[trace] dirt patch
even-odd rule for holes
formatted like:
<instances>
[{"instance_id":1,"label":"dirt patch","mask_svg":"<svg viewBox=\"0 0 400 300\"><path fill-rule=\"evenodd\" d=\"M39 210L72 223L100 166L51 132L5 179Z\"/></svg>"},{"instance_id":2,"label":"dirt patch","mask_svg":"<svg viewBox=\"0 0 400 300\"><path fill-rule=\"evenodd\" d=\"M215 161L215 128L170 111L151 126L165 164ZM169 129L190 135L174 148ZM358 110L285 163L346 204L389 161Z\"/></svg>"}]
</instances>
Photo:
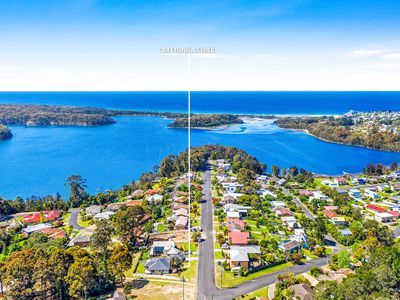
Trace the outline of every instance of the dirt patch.
<instances>
[{"instance_id":1,"label":"dirt patch","mask_svg":"<svg viewBox=\"0 0 400 300\"><path fill-rule=\"evenodd\" d=\"M173 283L155 282L150 282L139 289L133 289L133 295L137 297L133 299L148 300L152 299L157 300L161 300L182 299L183 290L182 288L182 284L177 283L177 284ZM185 300L195 300L195 285L185 285Z\"/></svg>"},{"instance_id":2,"label":"dirt patch","mask_svg":"<svg viewBox=\"0 0 400 300\"><path fill-rule=\"evenodd\" d=\"M149 237L150 241L159 240L171 240L175 242L176 243L182 243L187 242L188 238L188 230L175 230L177 231L172 231L160 233L152 234Z\"/></svg>"}]
</instances>

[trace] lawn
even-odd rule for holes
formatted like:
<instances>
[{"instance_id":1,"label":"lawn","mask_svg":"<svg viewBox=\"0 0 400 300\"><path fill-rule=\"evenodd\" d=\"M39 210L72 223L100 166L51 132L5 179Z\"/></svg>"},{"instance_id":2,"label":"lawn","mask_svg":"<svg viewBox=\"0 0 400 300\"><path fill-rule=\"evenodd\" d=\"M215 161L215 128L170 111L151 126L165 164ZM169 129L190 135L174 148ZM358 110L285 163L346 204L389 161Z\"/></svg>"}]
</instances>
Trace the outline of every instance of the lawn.
<instances>
[{"instance_id":1,"label":"lawn","mask_svg":"<svg viewBox=\"0 0 400 300\"><path fill-rule=\"evenodd\" d=\"M197 261L191 261L190 264L190 268L189 266L189 262L185 262L183 267L183 271L184 270L182 274L186 280L186 281L195 282L197 281Z\"/></svg>"},{"instance_id":2,"label":"lawn","mask_svg":"<svg viewBox=\"0 0 400 300\"><path fill-rule=\"evenodd\" d=\"M215 259L223 259L224 258L221 251L216 251L215 254Z\"/></svg>"},{"instance_id":3,"label":"lawn","mask_svg":"<svg viewBox=\"0 0 400 300\"><path fill-rule=\"evenodd\" d=\"M236 299L251 300L259 298L268 298L268 287L265 287L255 291L248 294L243 295Z\"/></svg>"},{"instance_id":4,"label":"lawn","mask_svg":"<svg viewBox=\"0 0 400 300\"><path fill-rule=\"evenodd\" d=\"M145 268L144 264L145 266L144 262L140 262L138 265L137 270L136 268L136 273L139 273L144 274L145 272Z\"/></svg>"},{"instance_id":5,"label":"lawn","mask_svg":"<svg viewBox=\"0 0 400 300\"><path fill-rule=\"evenodd\" d=\"M310 252L310 250L303 248L302 250L303 254L311 258L311 259L315 259L319 257L315 255Z\"/></svg>"},{"instance_id":6,"label":"lawn","mask_svg":"<svg viewBox=\"0 0 400 300\"><path fill-rule=\"evenodd\" d=\"M132 275L136 266L139 262L140 256L141 256L141 252L140 252L133 254L133 259L132 261L131 268L123 273L126 275L124 276L128 277L132 277ZM143 273L144 271L144 264L143 266Z\"/></svg>"},{"instance_id":7,"label":"lawn","mask_svg":"<svg viewBox=\"0 0 400 300\"><path fill-rule=\"evenodd\" d=\"M64 213L63 216L63 221L64 225L68 225L70 217L70 213Z\"/></svg>"},{"instance_id":8,"label":"lawn","mask_svg":"<svg viewBox=\"0 0 400 300\"><path fill-rule=\"evenodd\" d=\"M160 223L159 225L158 223L157 230L159 233L164 232L165 229L168 229L168 226L164 224Z\"/></svg>"},{"instance_id":9,"label":"lawn","mask_svg":"<svg viewBox=\"0 0 400 300\"><path fill-rule=\"evenodd\" d=\"M242 283L259 277L265 275L267 275L276 271L282 270L289 267L294 265L290 262L286 262L288 263L285 263L270 267L266 269L253 273L247 275L242 277L243 276L238 275L235 277L234 273L229 271L224 271L223 273L222 284L224 288L226 287L230 287L235 286ZM221 270L219 266L217 266L216 271L216 279L217 287L219 287L220 289L221 283Z\"/></svg>"},{"instance_id":10,"label":"lawn","mask_svg":"<svg viewBox=\"0 0 400 300\"><path fill-rule=\"evenodd\" d=\"M91 220L83 221L81 218L81 216L78 216L78 218L77 222L79 226L86 227L93 225L93 220Z\"/></svg>"}]
</instances>

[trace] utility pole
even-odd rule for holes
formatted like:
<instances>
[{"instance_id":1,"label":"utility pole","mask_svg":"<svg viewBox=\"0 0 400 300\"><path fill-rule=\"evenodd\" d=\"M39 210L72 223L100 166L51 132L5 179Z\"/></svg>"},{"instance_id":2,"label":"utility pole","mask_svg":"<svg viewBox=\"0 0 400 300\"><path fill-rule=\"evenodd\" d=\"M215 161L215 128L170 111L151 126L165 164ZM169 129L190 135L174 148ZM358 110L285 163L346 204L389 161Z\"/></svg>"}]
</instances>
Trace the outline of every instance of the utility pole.
<instances>
[{"instance_id":1,"label":"utility pole","mask_svg":"<svg viewBox=\"0 0 400 300\"><path fill-rule=\"evenodd\" d=\"M184 276L182 282L183 280L183 300L185 299L185 287L184 289L185 286L184 285L185 281Z\"/></svg>"}]
</instances>

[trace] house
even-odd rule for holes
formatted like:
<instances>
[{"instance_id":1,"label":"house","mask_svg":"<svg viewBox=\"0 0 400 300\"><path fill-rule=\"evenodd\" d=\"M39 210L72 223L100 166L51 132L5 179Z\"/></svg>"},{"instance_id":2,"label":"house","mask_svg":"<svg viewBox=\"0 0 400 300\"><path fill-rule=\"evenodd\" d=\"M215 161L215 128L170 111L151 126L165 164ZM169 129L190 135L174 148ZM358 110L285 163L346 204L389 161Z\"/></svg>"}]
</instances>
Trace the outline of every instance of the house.
<instances>
[{"instance_id":1,"label":"house","mask_svg":"<svg viewBox=\"0 0 400 300\"><path fill-rule=\"evenodd\" d=\"M181 209L177 209L173 211L173 215L176 217L182 217L180 216L187 217L188 217L188 210L185 208L179 208Z\"/></svg>"},{"instance_id":2,"label":"house","mask_svg":"<svg viewBox=\"0 0 400 300\"><path fill-rule=\"evenodd\" d=\"M166 274L170 273L170 258L154 258L147 260L145 264L145 273L150 274L157 274L159 275Z\"/></svg>"},{"instance_id":3,"label":"house","mask_svg":"<svg viewBox=\"0 0 400 300\"><path fill-rule=\"evenodd\" d=\"M357 180L358 184L363 185L367 183L367 180L364 178L357 178Z\"/></svg>"},{"instance_id":4,"label":"house","mask_svg":"<svg viewBox=\"0 0 400 300\"><path fill-rule=\"evenodd\" d=\"M338 206L324 206L324 210L331 211L336 211L338 208Z\"/></svg>"},{"instance_id":5,"label":"house","mask_svg":"<svg viewBox=\"0 0 400 300\"><path fill-rule=\"evenodd\" d=\"M51 221L59 219L61 215L61 211L59 210L52 210L50 211L45 211L44 214L44 221Z\"/></svg>"},{"instance_id":6,"label":"house","mask_svg":"<svg viewBox=\"0 0 400 300\"><path fill-rule=\"evenodd\" d=\"M107 211L105 212L99 213L93 216L93 219L100 220L109 220L111 216L115 214L114 212Z\"/></svg>"},{"instance_id":7,"label":"house","mask_svg":"<svg viewBox=\"0 0 400 300\"><path fill-rule=\"evenodd\" d=\"M337 217L338 217L337 213L333 210L324 210L323 213L327 218L331 220L332 218Z\"/></svg>"},{"instance_id":8,"label":"house","mask_svg":"<svg viewBox=\"0 0 400 300\"><path fill-rule=\"evenodd\" d=\"M46 223L40 223L35 225L29 226L23 229L23 233L27 235L31 235L29 234L40 231L46 228L51 228L52 226L50 224Z\"/></svg>"},{"instance_id":9,"label":"house","mask_svg":"<svg viewBox=\"0 0 400 300\"><path fill-rule=\"evenodd\" d=\"M40 213L32 213L34 214L25 215L23 219L24 223L39 223L41 221L41 217Z\"/></svg>"},{"instance_id":10,"label":"house","mask_svg":"<svg viewBox=\"0 0 400 300\"><path fill-rule=\"evenodd\" d=\"M281 208L283 209L279 209L275 211L278 217L279 216L290 216L292 215L292 211L291 213L290 209L286 208Z\"/></svg>"},{"instance_id":11,"label":"house","mask_svg":"<svg viewBox=\"0 0 400 300\"><path fill-rule=\"evenodd\" d=\"M272 210L274 210L281 209L286 207L285 203L281 201L271 201L271 206Z\"/></svg>"},{"instance_id":12,"label":"house","mask_svg":"<svg viewBox=\"0 0 400 300\"><path fill-rule=\"evenodd\" d=\"M227 194L224 195L222 201L225 204L230 203L234 203L236 202L236 198L234 196L227 193Z\"/></svg>"},{"instance_id":13,"label":"house","mask_svg":"<svg viewBox=\"0 0 400 300\"><path fill-rule=\"evenodd\" d=\"M227 214L227 218L234 219L239 219L240 217L240 215L238 211L228 211Z\"/></svg>"},{"instance_id":14,"label":"house","mask_svg":"<svg viewBox=\"0 0 400 300\"><path fill-rule=\"evenodd\" d=\"M393 220L393 215L389 213L385 212L381 212L383 213L375 213L375 220L379 222L384 223L392 222Z\"/></svg>"},{"instance_id":15,"label":"house","mask_svg":"<svg viewBox=\"0 0 400 300\"><path fill-rule=\"evenodd\" d=\"M312 196L312 192L307 189L302 189L298 191L300 196L304 196L308 197Z\"/></svg>"},{"instance_id":16,"label":"house","mask_svg":"<svg viewBox=\"0 0 400 300\"><path fill-rule=\"evenodd\" d=\"M252 208L249 206L243 206L235 204L229 204L229 203L224 205L224 212L227 213L230 211L235 211L239 213L240 217L244 217L247 216L247 212Z\"/></svg>"},{"instance_id":17,"label":"house","mask_svg":"<svg viewBox=\"0 0 400 300\"><path fill-rule=\"evenodd\" d=\"M352 234L351 230L347 229L341 229L343 230L339 230L341 234L341 235L346 236L351 236Z\"/></svg>"},{"instance_id":18,"label":"house","mask_svg":"<svg viewBox=\"0 0 400 300\"><path fill-rule=\"evenodd\" d=\"M277 247L282 250L284 252L288 252L293 253L291 252L297 251L301 249L301 245L298 241L294 240L290 240L290 241L283 242L282 244Z\"/></svg>"},{"instance_id":19,"label":"house","mask_svg":"<svg viewBox=\"0 0 400 300\"><path fill-rule=\"evenodd\" d=\"M19 220L18 220L14 218L9 221L5 223L6 230L8 231L12 230L16 230L24 226L23 225Z\"/></svg>"},{"instance_id":20,"label":"house","mask_svg":"<svg viewBox=\"0 0 400 300\"><path fill-rule=\"evenodd\" d=\"M101 211L101 205L92 205L88 207L87 206L86 211L85 209L87 215L89 215L93 216L100 213Z\"/></svg>"},{"instance_id":21,"label":"house","mask_svg":"<svg viewBox=\"0 0 400 300\"><path fill-rule=\"evenodd\" d=\"M361 198L362 196L360 190L356 189L350 189L349 192L348 191L350 197L355 198Z\"/></svg>"},{"instance_id":22,"label":"house","mask_svg":"<svg viewBox=\"0 0 400 300\"><path fill-rule=\"evenodd\" d=\"M249 267L249 263L251 262L251 257L250 259L249 254L252 254L252 256L255 256L257 260L259 259L261 255L261 251L260 246L253 245L249 245L247 246L231 246L230 249L230 267L232 268L237 267L241 267L248 271Z\"/></svg>"},{"instance_id":23,"label":"house","mask_svg":"<svg viewBox=\"0 0 400 300\"><path fill-rule=\"evenodd\" d=\"M81 247L85 247L89 244L90 240L90 236L82 233L79 233L71 240L67 246L70 247L76 246Z\"/></svg>"},{"instance_id":24,"label":"house","mask_svg":"<svg viewBox=\"0 0 400 300\"><path fill-rule=\"evenodd\" d=\"M369 189L365 189L364 191L364 195L367 197L375 199L379 198L379 194L374 191L373 191Z\"/></svg>"},{"instance_id":25,"label":"house","mask_svg":"<svg viewBox=\"0 0 400 300\"><path fill-rule=\"evenodd\" d=\"M241 189L243 186L243 184L235 183L224 183L223 185L228 193L235 193L237 189Z\"/></svg>"},{"instance_id":26,"label":"house","mask_svg":"<svg viewBox=\"0 0 400 300\"><path fill-rule=\"evenodd\" d=\"M112 203L108 205L106 209L106 211L110 211L115 212L119 210L122 206L127 205L124 203Z\"/></svg>"},{"instance_id":27,"label":"house","mask_svg":"<svg viewBox=\"0 0 400 300\"><path fill-rule=\"evenodd\" d=\"M230 244L233 245L247 245L248 243L249 236L249 232L233 231L231 232L229 232L228 236Z\"/></svg>"},{"instance_id":28,"label":"house","mask_svg":"<svg viewBox=\"0 0 400 300\"><path fill-rule=\"evenodd\" d=\"M143 200L129 200L125 202L125 204L127 207L140 206L143 204Z\"/></svg>"},{"instance_id":29,"label":"house","mask_svg":"<svg viewBox=\"0 0 400 300\"><path fill-rule=\"evenodd\" d=\"M330 200L329 197L323 194L322 191L321 191L317 190L319 191L313 191L312 193L312 197L311 195L310 199L327 200Z\"/></svg>"},{"instance_id":30,"label":"house","mask_svg":"<svg viewBox=\"0 0 400 300\"><path fill-rule=\"evenodd\" d=\"M375 213L383 213L387 211L387 209L381 207L376 205L371 204L367 204L366 209L367 209Z\"/></svg>"},{"instance_id":31,"label":"house","mask_svg":"<svg viewBox=\"0 0 400 300\"><path fill-rule=\"evenodd\" d=\"M158 194L152 194L154 195L147 196L146 199L147 202L155 204L159 204L162 203L163 197L162 195Z\"/></svg>"},{"instance_id":32,"label":"house","mask_svg":"<svg viewBox=\"0 0 400 300\"><path fill-rule=\"evenodd\" d=\"M296 222L296 221L295 217L291 216L287 216L285 217L281 217L282 222L286 224L288 226L286 227L292 228Z\"/></svg>"},{"instance_id":33,"label":"house","mask_svg":"<svg viewBox=\"0 0 400 300\"><path fill-rule=\"evenodd\" d=\"M258 194L264 197L269 196L275 198L277 197L277 195L269 190L267 189L261 189L257 191Z\"/></svg>"},{"instance_id":34,"label":"house","mask_svg":"<svg viewBox=\"0 0 400 300\"><path fill-rule=\"evenodd\" d=\"M229 232L230 231L242 231L245 227L247 224L247 222L243 220L228 218L226 224Z\"/></svg>"},{"instance_id":35,"label":"house","mask_svg":"<svg viewBox=\"0 0 400 300\"><path fill-rule=\"evenodd\" d=\"M346 226L347 224L347 223L344 217L340 216L335 217L331 218L331 222L336 225L339 226Z\"/></svg>"},{"instance_id":36,"label":"house","mask_svg":"<svg viewBox=\"0 0 400 300\"><path fill-rule=\"evenodd\" d=\"M267 180L267 176L265 175L261 175L257 177L256 180L260 182L266 181Z\"/></svg>"},{"instance_id":37,"label":"house","mask_svg":"<svg viewBox=\"0 0 400 300\"><path fill-rule=\"evenodd\" d=\"M278 186L282 186L287 182L286 179L282 178L283 179L278 179L280 180L276 181L276 183Z\"/></svg>"},{"instance_id":38,"label":"house","mask_svg":"<svg viewBox=\"0 0 400 300\"><path fill-rule=\"evenodd\" d=\"M296 228L298 229L294 229L294 235L291 235L290 238L292 240L294 240L300 243L303 247L308 248L308 242L304 229L300 228Z\"/></svg>"},{"instance_id":39,"label":"house","mask_svg":"<svg viewBox=\"0 0 400 300\"><path fill-rule=\"evenodd\" d=\"M400 217L400 212L396 211L388 211L387 213L393 216L393 219L399 219Z\"/></svg>"},{"instance_id":40,"label":"house","mask_svg":"<svg viewBox=\"0 0 400 300\"><path fill-rule=\"evenodd\" d=\"M307 284L301 283L303 284L298 284L287 287L294 292L294 297L295 299L306 300L312 300L313 298L313 291Z\"/></svg>"},{"instance_id":41,"label":"house","mask_svg":"<svg viewBox=\"0 0 400 300\"><path fill-rule=\"evenodd\" d=\"M188 218L183 216L181 216L177 218L175 222L175 229L180 230L186 229L186 227L188 223Z\"/></svg>"},{"instance_id":42,"label":"house","mask_svg":"<svg viewBox=\"0 0 400 300\"><path fill-rule=\"evenodd\" d=\"M343 177L338 177L340 178L336 178L335 177L334 182L340 186L342 185L346 185L347 183L347 179Z\"/></svg>"},{"instance_id":43,"label":"house","mask_svg":"<svg viewBox=\"0 0 400 300\"><path fill-rule=\"evenodd\" d=\"M48 227L49 228L45 228L39 231L40 232L47 235L50 238L54 239L58 239L67 237L66 231L63 230L58 228L54 228Z\"/></svg>"},{"instance_id":44,"label":"house","mask_svg":"<svg viewBox=\"0 0 400 300\"><path fill-rule=\"evenodd\" d=\"M152 257L164 255L169 257L171 258L175 257L180 259L183 260L184 258L184 254L179 251L176 247L174 241L154 241L150 249L150 251L149 256Z\"/></svg>"},{"instance_id":45,"label":"house","mask_svg":"<svg viewBox=\"0 0 400 300\"><path fill-rule=\"evenodd\" d=\"M143 195L144 193L145 192L141 189L138 189L134 191L131 195L131 196L135 197L139 197Z\"/></svg>"}]
</instances>

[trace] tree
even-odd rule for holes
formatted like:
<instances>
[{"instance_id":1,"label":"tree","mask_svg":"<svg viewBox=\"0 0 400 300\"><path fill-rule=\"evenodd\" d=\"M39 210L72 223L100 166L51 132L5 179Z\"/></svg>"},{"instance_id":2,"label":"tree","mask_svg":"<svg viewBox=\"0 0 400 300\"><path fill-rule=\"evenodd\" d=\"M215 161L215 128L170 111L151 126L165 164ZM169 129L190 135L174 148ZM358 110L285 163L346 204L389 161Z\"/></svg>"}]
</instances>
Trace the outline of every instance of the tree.
<instances>
[{"instance_id":1,"label":"tree","mask_svg":"<svg viewBox=\"0 0 400 300\"><path fill-rule=\"evenodd\" d=\"M126 207L128 208L118 210L113 219L113 224L117 234L120 235L122 242L128 245L128 247L134 247L136 240L136 233L138 228L141 224L145 213L144 209L140 206L135 206L133 207Z\"/></svg>"},{"instance_id":2,"label":"tree","mask_svg":"<svg viewBox=\"0 0 400 300\"><path fill-rule=\"evenodd\" d=\"M6 294L12 299L19 299L24 300L33 299L35 294L34 291L34 278L33 278L35 263L35 251L31 249L13 253L10 257L8 257L3 268L3 283L7 288Z\"/></svg>"},{"instance_id":3,"label":"tree","mask_svg":"<svg viewBox=\"0 0 400 300\"><path fill-rule=\"evenodd\" d=\"M174 168L175 156L173 155L169 155L162 160L159 167L159 175L163 177L171 177L171 176L175 169Z\"/></svg>"},{"instance_id":4,"label":"tree","mask_svg":"<svg viewBox=\"0 0 400 300\"><path fill-rule=\"evenodd\" d=\"M280 170L280 168L278 166L274 165L271 166L271 171L274 176L279 176Z\"/></svg>"},{"instance_id":5,"label":"tree","mask_svg":"<svg viewBox=\"0 0 400 300\"><path fill-rule=\"evenodd\" d=\"M196 231L192 233L192 240L196 243L198 243L200 238L201 238L201 232L197 231Z\"/></svg>"},{"instance_id":6,"label":"tree","mask_svg":"<svg viewBox=\"0 0 400 300\"><path fill-rule=\"evenodd\" d=\"M94 288L95 284L96 269L93 259L88 256L83 257L75 259L74 263L71 266L68 271L68 276L67 274L66 281L69 286L69 293L72 297L88 299L89 291Z\"/></svg>"},{"instance_id":7,"label":"tree","mask_svg":"<svg viewBox=\"0 0 400 300\"><path fill-rule=\"evenodd\" d=\"M109 221L107 220L102 220L97 222L96 223L96 228L93 234L90 239L90 246L94 248L97 252L98 251L102 258L103 271L104 273L106 283L107 285L109 281L108 262L108 257L110 253L108 248L111 242L111 235L113 234L114 230Z\"/></svg>"},{"instance_id":8,"label":"tree","mask_svg":"<svg viewBox=\"0 0 400 300\"><path fill-rule=\"evenodd\" d=\"M64 299L67 297L68 293L66 284L65 279L68 273L69 268L73 262L73 258L71 254L64 250L60 249L57 249L51 253L49 259L49 265L51 266L53 273L53 280L55 284L55 288L59 299Z\"/></svg>"},{"instance_id":9,"label":"tree","mask_svg":"<svg viewBox=\"0 0 400 300\"><path fill-rule=\"evenodd\" d=\"M340 268L348 268L350 265L350 255L347 251L343 250L341 251L339 251L337 255L337 263Z\"/></svg>"},{"instance_id":10,"label":"tree","mask_svg":"<svg viewBox=\"0 0 400 300\"><path fill-rule=\"evenodd\" d=\"M35 280L34 286L34 290L37 295L42 299L47 299L52 297L55 291L54 273L53 272L52 267L49 263L47 255L43 250L38 250L35 254L36 261L34 267L33 279Z\"/></svg>"},{"instance_id":11,"label":"tree","mask_svg":"<svg viewBox=\"0 0 400 300\"><path fill-rule=\"evenodd\" d=\"M132 265L132 261L133 257L126 246L119 244L117 244L117 245L113 250L112 254L110 258L110 263L111 271L115 277L117 282L120 283L124 282L125 278L125 271L129 270L130 269Z\"/></svg>"},{"instance_id":12,"label":"tree","mask_svg":"<svg viewBox=\"0 0 400 300\"><path fill-rule=\"evenodd\" d=\"M66 179L65 185L69 186L70 190L70 196L69 200L71 208L72 207L79 207L82 203L82 202L88 198L88 195L85 190L86 186L86 180L84 179L79 175L72 175Z\"/></svg>"}]
</instances>

